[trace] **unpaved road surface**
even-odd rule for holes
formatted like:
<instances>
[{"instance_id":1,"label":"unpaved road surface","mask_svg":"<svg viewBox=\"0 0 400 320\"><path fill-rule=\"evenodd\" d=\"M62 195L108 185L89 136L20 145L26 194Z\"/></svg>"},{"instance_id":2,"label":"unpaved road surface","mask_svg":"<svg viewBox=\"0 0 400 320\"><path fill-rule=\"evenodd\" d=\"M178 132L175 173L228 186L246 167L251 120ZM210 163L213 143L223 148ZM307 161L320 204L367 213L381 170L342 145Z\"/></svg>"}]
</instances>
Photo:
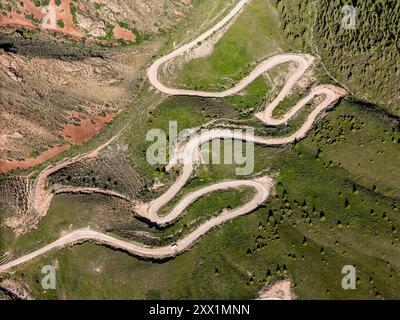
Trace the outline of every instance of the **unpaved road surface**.
<instances>
[{"instance_id":1,"label":"unpaved road surface","mask_svg":"<svg viewBox=\"0 0 400 320\"><path fill-rule=\"evenodd\" d=\"M183 159L183 169L179 177L171 187L163 194L149 203L134 203L135 211L140 215L155 223L162 225L171 222L180 216L190 204L199 198L209 193L230 188L249 187L255 189L255 195L249 202L236 209L224 211L219 215L210 219L173 245L162 247L148 247L138 243L128 242L87 228L74 231L67 234L55 241L31 253L0 266L0 273L35 258L52 250L85 241L92 241L118 248L139 256L160 259L176 255L188 249L203 235L211 229L227 221L255 210L259 205L266 201L272 188L272 180L267 177L251 180L231 180L215 184L187 194L166 216L159 216L158 212L160 208L174 198L188 180L194 169L194 158L198 153L199 147L206 142L216 139L230 138L267 145L278 145L287 144L304 137L320 113L329 107L342 96L346 94L345 90L329 85L322 85L314 88L309 95L302 99L284 115L276 120L272 116L272 112L278 105L290 92L293 87L312 64L314 59L312 56L303 54L283 54L271 57L263 62L234 87L222 92L209 92L186 90L166 87L158 79L159 68L165 63L188 52L200 42L206 39L225 25L240 12L250 0L241 0L229 14L215 26L188 44L155 61L148 70L148 76L151 83L156 89L169 95L188 95L206 97L224 97L238 93L263 73L278 65L291 62L296 63L296 68L276 98L266 108L264 112L257 114L258 118L265 123L271 125L278 125L286 122L316 96L325 97L314 109L300 128L290 136L280 137L268 137L252 136L227 129L215 129L191 139L182 150L179 157ZM45 196L45 203L37 206L47 210L49 203L49 197ZM81 188L80 192L96 192L96 189L86 190ZM43 176L47 177L49 170Z\"/></svg>"}]
</instances>

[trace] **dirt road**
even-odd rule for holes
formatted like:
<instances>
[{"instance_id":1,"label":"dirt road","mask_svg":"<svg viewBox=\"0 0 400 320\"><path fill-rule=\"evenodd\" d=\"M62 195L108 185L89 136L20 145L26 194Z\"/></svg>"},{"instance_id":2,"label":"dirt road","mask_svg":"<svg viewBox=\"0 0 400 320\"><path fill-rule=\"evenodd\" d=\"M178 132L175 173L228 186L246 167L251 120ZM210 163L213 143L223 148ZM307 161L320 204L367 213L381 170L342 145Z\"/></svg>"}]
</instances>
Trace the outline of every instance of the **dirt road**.
<instances>
[{"instance_id":1,"label":"dirt road","mask_svg":"<svg viewBox=\"0 0 400 320\"><path fill-rule=\"evenodd\" d=\"M264 112L257 114L258 118L265 123L271 125L278 125L286 122L316 96L325 97L314 109L300 128L290 136L282 137L267 137L253 136L227 129L215 129L191 139L184 147L177 156L182 159L184 165L180 176L170 188L163 194L149 203L134 203L135 211L140 215L160 225L168 223L178 218L188 206L199 198L209 193L231 188L250 187L255 190L255 195L250 201L238 208L230 211L226 210L219 215L210 219L173 245L162 247L148 247L138 243L129 242L89 229L80 229L67 234L47 246L1 266L0 272L4 272L10 268L35 258L52 250L85 241L93 241L124 250L139 256L159 259L176 255L189 248L203 235L211 229L227 221L250 212L267 200L273 185L272 180L268 177L252 180L231 180L211 185L185 195L181 201L165 216L158 216L159 209L175 197L188 180L194 169L194 160L202 144L211 140L229 138L253 142L266 145L278 145L287 144L304 137L313 124L318 115L325 110L347 92L331 85L322 85L314 88L309 95L301 100L279 119L272 118L272 112L289 93L313 62L314 58L310 55L300 54L283 54L272 57L263 62L245 78L232 88L222 92L207 92L178 89L166 87L158 79L158 70L165 63L172 59L184 54L221 28L240 12L249 0L242 0L224 19L212 28L188 44L155 61L153 65L148 69L148 76L151 83L155 88L169 95L188 95L206 97L224 97L238 93L260 75L274 67L281 64L291 62L296 63L296 68L287 81L280 93L266 108ZM37 203L38 207L47 210L49 203L49 194L37 199L45 203ZM97 192L96 189L80 189L79 192ZM48 169L43 176L47 177L52 169ZM124 197L117 194L113 196ZM39 192L44 192L44 187ZM43 179L40 185L44 185Z\"/></svg>"}]
</instances>

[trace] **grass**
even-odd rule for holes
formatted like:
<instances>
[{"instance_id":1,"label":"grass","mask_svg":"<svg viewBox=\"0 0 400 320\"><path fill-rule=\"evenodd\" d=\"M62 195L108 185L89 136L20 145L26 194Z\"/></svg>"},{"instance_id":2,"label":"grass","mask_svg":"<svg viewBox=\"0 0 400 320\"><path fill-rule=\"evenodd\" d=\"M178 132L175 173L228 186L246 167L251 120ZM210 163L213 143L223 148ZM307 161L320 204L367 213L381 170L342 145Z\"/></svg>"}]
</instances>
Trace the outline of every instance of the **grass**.
<instances>
[{"instance_id":1,"label":"grass","mask_svg":"<svg viewBox=\"0 0 400 320\"><path fill-rule=\"evenodd\" d=\"M117 201L110 202L108 197L86 195L83 202L81 196L77 195L57 195L53 200L47 215L41 221L38 227L30 232L17 238L4 232L5 238L3 243L6 248L11 251L17 256L29 252L55 240L64 232L90 226L94 228L98 228L103 229L116 223L121 219L128 221L131 216Z\"/></svg>"},{"instance_id":2,"label":"grass","mask_svg":"<svg viewBox=\"0 0 400 320\"><path fill-rule=\"evenodd\" d=\"M400 4L395 1L384 1L379 3L364 1L357 4L353 3L358 10L356 29L348 29L341 27L340 23L344 16L341 8L349 1L331 1L327 0L311 1L281 0L283 1L270 0L279 13L283 28L281 30L291 44L300 50L310 52L321 57L322 62L328 72L360 99L372 102L395 115L400 116L398 86L396 85L399 75L397 67L400 61L396 43L398 38L398 28L391 28L391 21L398 21Z\"/></svg>"},{"instance_id":3,"label":"grass","mask_svg":"<svg viewBox=\"0 0 400 320\"><path fill-rule=\"evenodd\" d=\"M5 235L4 237L3 232L0 232L0 256L2 256L4 252L6 247L5 242ZM4 222L5 210L4 206L0 203L0 224L2 225Z\"/></svg>"},{"instance_id":4,"label":"grass","mask_svg":"<svg viewBox=\"0 0 400 320\"><path fill-rule=\"evenodd\" d=\"M186 14L186 18L181 20L169 33L169 38L165 46L160 55L163 55L170 51L175 47L183 44L194 38L214 25L215 25L216 21L220 20L229 13L232 8L238 3L238 0L191 0L192 7L190 11Z\"/></svg>"},{"instance_id":5,"label":"grass","mask_svg":"<svg viewBox=\"0 0 400 320\"><path fill-rule=\"evenodd\" d=\"M146 120L136 126L132 126L123 137L121 140L129 145L129 150L132 160L137 166L138 170L150 186L154 183L155 178L165 178L165 182L172 181L177 177L173 173L168 175L163 173L163 165L150 165L145 158L147 148L155 142L146 140L146 135L149 130L156 129L161 129L169 138L169 125L170 121L176 121L178 126L178 134L185 129L198 127L211 121L229 120L236 120L244 125L251 118L255 111L262 107L265 99L265 95L269 89L262 78L258 78L246 88L244 94L222 99L215 99L191 97L171 97L162 101L158 106L156 110L150 112Z\"/></svg>"},{"instance_id":6,"label":"grass","mask_svg":"<svg viewBox=\"0 0 400 320\"><path fill-rule=\"evenodd\" d=\"M17 257L37 249L57 239L66 232L90 226L91 228L108 232L112 235L123 237L136 241L158 246L167 245L177 240L206 220L220 213L222 209L226 208L226 202L232 208L240 207L248 199L253 196L254 190L250 188L240 188L211 194L201 198L191 205L177 222L166 228L159 230L151 229L145 224L135 219L131 212L118 203L105 196L75 195L59 195L55 197L47 214L41 221L38 227L34 230L17 238L5 233L1 245ZM151 234L151 238L141 236L136 234L139 229Z\"/></svg>"},{"instance_id":7,"label":"grass","mask_svg":"<svg viewBox=\"0 0 400 320\"><path fill-rule=\"evenodd\" d=\"M257 149L257 169L268 167L279 174L277 181L277 196L263 207L248 215L227 223L204 236L201 241L188 252L162 264L139 260L126 254L90 244L82 245L40 258L18 269L16 277L27 279L37 297L46 298L66 297L71 298L146 298L154 297L184 299L209 298L253 299L258 291L266 282L283 277L291 277L298 298L342 299L347 298L358 299L397 298L400 261L396 253L398 220L396 198L387 196L360 185L352 180L355 175L351 168L344 168L338 165L327 165L332 158L327 157L336 146L329 143L330 136L322 136L320 143L325 143L325 151L317 157L314 140L320 136L320 126L341 122L343 114L357 113L365 121L365 131L374 130L375 126L390 128L390 118L382 114L377 118L374 110L363 108L349 102L343 102L334 111L291 150L287 149L265 148ZM58 259L60 271L58 286L55 292L43 292L36 282L41 265L53 262ZM357 290L343 290L340 285L342 277L341 269L346 264L357 265ZM198 178L218 175L217 179L232 176L229 169L224 173L212 167L199 169ZM356 133L345 129L343 135L352 145L354 153L364 149L352 136ZM208 201L204 198L192 208L204 212L206 204L226 204L226 199ZM369 167L371 162L362 162L360 167ZM76 286L78 279L83 279L78 290ZM376 174L384 172L386 167L381 167ZM116 285L120 290L115 291Z\"/></svg>"},{"instance_id":8,"label":"grass","mask_svg":"<svg viewBox=\"0 0 400 320\"><path fill-rule=\"evenodd\" d=\"M202 90L215 90L219 91L231 86L243 78L254 66L258 62L269 56L273 55L287 49L285 42L275 25L279 23L278 18L273 8L267 1L261 0L254 0L248 4L232 26L228 30L219 42L215 45L215 49L209 57L195 59L183 65L182 69L169 81L177 86L182 86Z\"/></svg>"},{"instance_id":9,"label":"grass","mask_svg":"<svg viewBox=\"0 0 400 320\"><path fill-rule=\"evenodd\" d=\"M399 161L399 134L398 127L399 123L398 119L391 117L371 106L360 104L356 104L351 107L351 102L346 102L341 105L339 116L336 119L327 121L318 125L317 128L318 133L311 142L315 149L319 151L321 160L327 163L339 164L343 169L351 173L352 178L357 184L388 196L397 197L400 193L400 189L397 182L400 177L400 173L396 165ZM361 112L366 108L370 108L369 112Z\"/></svg>"},{"instance_id":10,"label":"grass","mask_svg":"<svg viewBox=\"0 0 400 320\"><path fill-rule=\"evenodd\" d=\"M58 19L60 20L57 20L57 24L60 28L64 28L64 21L62 19Z\"/></svg>"},{"instance_id":11,"label":"grass","mask_svg":"<svg viewBox=\"0 0 400 320\"><path fill-rule=\"evenodd\" d=\"M78 24L76 14L77 13L77 9L71 2L70 4L70 11L73 21L76 26L77 22Z\"/></svg>"},{"instance_id":12,"label":"grass","mask_svg":"<svg viewBox=\"0 0 400 320\"><path fill-rule=\"evenodd\" d=\"M398 299L398 285L400 278L400 261L398 257L399 201L398 179L400 172L395 165L399 158L399 129L398 120L371 106L350 101L343 101L311 130L307 138L290 147L256 147L255 172L265 171L276 177L276 196L254 212L218 227L206 235L189 251L173 259L160 263L137 259L125 253L92 244L84 244L49 254L17 268L13 277L27 282L36 298L51 298L192 299L254 299L261 287L270 282L285 277L291 278L296 296L302 299ZM144 140L145 133L152 128L168 129L168 120L177 120L179 130L198 126L213 119L224 118L242 120L252 124L251 115L262 103L269 86L261 77L246 89L247 94L223 99L205 99L182 97L165 99L144 89L136 102L142 109L132 109L128 115L138 113L138 121L134 122L118 143L128 143L130 155L149 184L153 182L155 172L159 173L164 181L169 183L176 178L176 173L162 174L159 167L150 165L142 159L148 145ZM186 85L209 86L222 86L224 76L234 80L247 73L248 67L262 57L252 38L246 37L243 43L235 42L248 19L246 12L253 10L254 20L263 25L265 12L259 10L266 2L254 0L224 37L204 65L215 76L208 83L201 70L196 70L194 60L192 74L200 76ZM112 225L111 231L118 234L127 233L131 239L136 239L132 231L144 231L165 241L178 236L180 231L194 219L203 219L216 213L227 205L238 206L250 196L249 189L210 195L201 199L190 207L187 214L176 225L164 230L155 230L133 220L124 229L118 224ZM87 197L57 197L48 216L43 220L36 234L26 238L26 248L38 239L49 239L73 222L73 226L110 222L92 216L97 208L85 203ZM234 166L212 165L201 167L185 187L185 192L225 179L234 178ZM44 291L40 286L41 266L58 260L57 290ZM343 290L340 285L342 277L341 268L348 264L357 266L357 290ZM248 47L242 56L249 60L239 61L237 55L227 56L234 44L233 48ZM219 66L211 63L218 51L228 64ZM306 111L302 112L287 129L292 131L305 117ZM275 134L283 132L269 128L258 128L261 132ZM173 40L186 39L182 30ZM151 114L139 114L139 110L151 110ZM285 101L281 108L288 108L291 101ZM273 19L268 28L272 28L278 21ZM205 14L206 4L198 8ZM323 77L323 71L318 68L318 77ZM233 28L242 22L241 30Z\"/></svg>"},{"instance_id":13,"label":"grass","mask_svg":"<svg viewBox=\"0 0 400 320\"><path fill-rule=\"evenodd\" d=\"M159 238L158 245L169 244L181 238L186 234L195 229L199 225L214 216L220 214L223 209L227 208L227 204L229 204L229 210L240 207L254 196L254 190L251 188L242 188L238 189L234 189L211 194L199 199L188 208L186 213L182 216L172 225L166 229L153 234ZM169 210L173 207L168 204Z\"/></svg>"},{"instance_id":14,"label":"grass","mask_svg":"<svg viewBox=\"0 0 400 320\"><path fill-rule=\"evenodd\" d=\"M281 117L287 112L294 106L295 106L297 102L301 99L305 97L305 95L300 93L296 93L291 95L284 98L274 110L272 113L273 117L277 118Z\"/></svg>"}]
</instances>

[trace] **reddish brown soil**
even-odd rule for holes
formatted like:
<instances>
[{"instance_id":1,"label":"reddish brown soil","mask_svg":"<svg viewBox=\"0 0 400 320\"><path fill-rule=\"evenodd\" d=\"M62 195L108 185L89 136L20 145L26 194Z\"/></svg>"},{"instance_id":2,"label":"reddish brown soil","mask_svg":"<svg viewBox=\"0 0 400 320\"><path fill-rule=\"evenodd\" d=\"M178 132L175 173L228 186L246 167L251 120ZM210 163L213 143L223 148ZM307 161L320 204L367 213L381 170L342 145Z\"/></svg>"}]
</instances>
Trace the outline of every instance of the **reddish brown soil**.
<instances>
[{"instance_id":1,"label":"reddish brown soil","mask_svg":"<svg viewBox=\"0 0 400 320\"><path fill-rule=\"evenodd\" d=\"M24 160L8 160L0 159L0 173L6 173L12 170L19 169L27 169L41 164L63 152L67 151L71 147L68 145L59 145L54 147L53 147L34 158L28 158Z\"/></svg>"},{"instance_id":2,"label":"reddish brown soil","mask_svg":"<svg viewBox=\"0 0 400 320\"><path fill-rule=\"evenodd\" d=\"M71 122L65 125L63 129L60 133L64 138L72 144L77 145L83 144L95 135L99 133L104 126L111 121L116 116L116 112L109 113L104 116L100 115L86 115L76 112L68 112L70 116L70 120L74 119L80 119L79 126ZM10 160L0 159L0 173L6 173L12 170L19 169L28 169L39 165L53 158L63 152L67 151L71 147L68 145L57 145L44 152L38 156L21 160Z\"/></svg>"},{"instance_id":3,"label":"reddish brown soil","mask_svg":"<svg viewBox=\"0 0 400 320\"><path fill-rule=\"evenodd\" d=\"M38 29L45 30L41 24L34 24L31 19L28 18L24 15L29 15L33 14L33 17L38 20L42 20L46 13L42 12L42 7L36 7L32 0L23 0L23 6L19 5L18 10L21 12L12 11L5 16L0 13L0 26L23 27L29 29ZM62 20L64 24L64 27L56 26L56 28L48 31L57 32L79 39L83 37L84 35L83 31L73 23L73 18L70 11L70 6L71 0L63 0L59 6L56 5L54 0L50 0L50 4L56 9L56 16L57 21ZM115 39L123 39L129 41L135 41L135 36L131 30L125 29L115 24L114 25L113 34ZM78 2L73 4L83 10L85 10L84 6ZM88 39L90 43L94 39ZM98 42L110 42L102 40ZM114 44L119 44L116 42L110 41Z\"/></svg>"},{"instance_id":4,"label":"reddish brown soil","mask_svg":"<svg viewBox=\"0 0 400 320\"><path fill-rule=\"evenodd\" d=\"M23 27L31 29L43 29L42 24L35 25L30 19L25 17L25 14L29 15L33 14L34 18L40 20L47 14L42 11L42 7L36 7L32 1L28 0L23 0L23 6L19 6L19 13L12 11L6 16L0 15L0 25ZM57 25L56 29L52 29L51 31L63 33L63 34L77 38L82 38L84 33L80 30L74 25L70 11L70 6L71 0L63 0L60 6L55 5L54 0L51 0L50 3L56 10L57 20L62 20L64 23L64 27L62 28Z\"/></svg>"},{"instance_id":5,"label":"reddish brown soil","mask_svg":"<svg viewBox=\"0 0 400 320\"><path fill-rule=\"evenodd\" d=\"M69 123L64 125L63 129L60 133L66 140L75 145L79 145L84 143L92 137L100 132L103 127L108 123L115 117L116 113L109 113L104 116L98 115L84 115L80 113L76 112L69 112L70 118L80 118L79 127L74 123Z\"/></svg>"},{"instance_id":6,"label":"reddish brown soil","mask_svg":"<svg viewBox=\"0 0 400 320\"><path fill-rule=\"evenodd\" d=\"M175 14L179 16L180 17L184 17L185 15L183 12L179 11L175 11Z\"/></svg>"},{"instance_id":7,"label":"reddish brown soil","mask_svg":"<svg viewBox=\"0 0 400 320\"><path fill-rule=\"evenodd\" d=\"M133 33L129 30L121 27L117 25L114 25L113 33L115 38L119 39L123 39L129 41L134 41L135 39L135 37Z\"/></svg>"},{"instance_id":8,"label":"reddish brown soil","mask_svg":"<svg viewBox=\"0 0 400 320\"><path fill-rule=\"evenodd\" d=\"M185 13L181 11L177 11L176 9L175 14L178 15L180 17L184 17L185 15ZM189 6L191 3L191 1L189 0L182 0L182 2L185 6Z\"/></svg>"}]
</instances>

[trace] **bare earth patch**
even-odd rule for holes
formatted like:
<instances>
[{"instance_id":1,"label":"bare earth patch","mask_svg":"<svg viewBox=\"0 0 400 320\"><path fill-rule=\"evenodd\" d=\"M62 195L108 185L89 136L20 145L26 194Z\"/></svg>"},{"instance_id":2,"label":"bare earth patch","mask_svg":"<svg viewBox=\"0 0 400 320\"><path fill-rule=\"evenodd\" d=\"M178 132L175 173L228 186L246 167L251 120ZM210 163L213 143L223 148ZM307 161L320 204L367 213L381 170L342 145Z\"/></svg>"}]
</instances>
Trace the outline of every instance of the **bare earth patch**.
<instances>
[{"instance_id":1,"label":"bare earth patch","mask_svg":"<svg viewBox=\"0 0 400 320\"><path fill-rule=\"evenodd\" d=\"M114 37L118 39L121 39L129 41L135 41L135 37L136 38L132 32L132 31L129 30L121 27L117 25L115 25L113 31Z\"/></svg>"},{"instance_id":2,"label":"bare earth patch","mask_svg":"<svg viewBox=\"0 0 400 320\"><path fill-rule=\"evenodd\" d=\"M133 42L137 39L134 30L139 30L144 34L158 32L173 25L178 20L183 17L190 6L190 0L184 0L180 3L172 0L158 0L146 1L140 0L132 1L110 0L100 0L96 1L88 0L77 1L69 0L63 0L57 5L55 0L50 0L47 6L40 2L38 7L33 0L8 0L10 7L9 12L4 10L0 13L0 27L23 28L32 30L36 29L49 31L58 33L78 39L83 39L89 42L107 43L119 46L117 39ZM49 25L49 11L55 12L55 20Z\"/></svg>"},{"instance_id":3,"label":"bare earth patch","mask_svg":"<svg viewBox=\"0 0 400 320\"><path fill-rule=\"evenodd\" d=\"M17 10L13 10L5 16L3 14L0 18L0 25L23 27L31 29L44 29L41 23L40 23L47 13L42 7L36 7L32 1L26 0L22 0L23 6L19 2ZM74 25L72 16L70 10L70 0L65 0L61 2L60 6L55 5L54 0L49 2L54 8L56 12L57 21L63 21L64 26L56 25L52 31L59 32L72 37L79 38L83 37L83 33Z\"/></svg>"},{"instance_id":4,"label":"bare earth patch","mask_svg":"<svg viewBox=\"0 0 400 320\"><path fill-rule=\"evenodd\" d=\"M29 158L22 160L10 160L0 159L0 173L6 173L12 170L21 169L21 170L31 168L39 165L45 162L66 151L70 148L69 145L59 145L55 146L36 157Z\"/></svg>"},{"instance_id":5,"label":"bare earth patch","mask_svg":"<svg viewBox=\"0 0 400 320\"><path fill-rule=\"evenodd\" d=\"M75 119L79 121L79 123L74 122L66 124L63 129L60 133L63 137L71 143L75 145L79 145L84 143L92 137L100 132L103 127L108 123L112 121L116 114L115 112L110 113L103 115L92 115L88 116L77 112L70 111L69 114L71 119Z\"/></svg>"},{"instance_id":6,"label":"bare earth patch","mask_svg":"<svg viewBox=\"0 0 400 320\"><path fill-rule=\"evenodd\" d=\"M295 297L291 289L291 281L287 279L284 280L280 281L279 281L272 284L269 284L260 291L257 300L293 300Z\"/></svg>"}]
</instances>

